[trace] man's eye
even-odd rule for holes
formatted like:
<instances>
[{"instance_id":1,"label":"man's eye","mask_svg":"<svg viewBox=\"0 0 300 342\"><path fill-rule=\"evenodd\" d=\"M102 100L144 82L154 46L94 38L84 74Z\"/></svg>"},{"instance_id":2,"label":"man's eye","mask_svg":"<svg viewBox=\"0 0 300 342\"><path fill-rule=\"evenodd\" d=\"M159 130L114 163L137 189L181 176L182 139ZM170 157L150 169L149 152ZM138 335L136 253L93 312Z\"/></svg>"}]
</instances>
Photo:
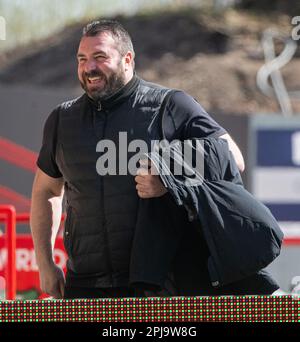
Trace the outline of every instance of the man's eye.
<instances>
[{"instance_id":1,"label":"man's eye","mask_svg":"<svg viewBox=\"0 0 300 342\"><path fill-rule=\"evenodd\" d=\"M98 55L94 57L98 60L102 60L106 58L106 57L102 55Z\"/></svg>"},{"instance_id":2,"label":"man's eye","mask_svg":"<svg viewBox=\"0 0 300 342\"><path fill-rule=\"evenodd\" d=\"M78 61L80 63L82 63L86 61L87 60L83 58L79 58Z\"/></svg>"}]
</instances>

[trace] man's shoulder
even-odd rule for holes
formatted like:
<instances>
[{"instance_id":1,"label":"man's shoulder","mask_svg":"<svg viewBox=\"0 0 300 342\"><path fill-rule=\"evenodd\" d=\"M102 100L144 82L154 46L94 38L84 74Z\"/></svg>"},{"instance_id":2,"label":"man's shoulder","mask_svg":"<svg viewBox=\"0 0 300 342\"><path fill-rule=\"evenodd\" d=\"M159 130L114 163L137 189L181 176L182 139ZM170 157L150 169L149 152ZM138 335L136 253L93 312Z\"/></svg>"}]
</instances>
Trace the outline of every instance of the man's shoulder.
<instances>
[{"instance_id":1,"label":"man's shoulder","mask_svg":"<svg viewBox=\"0 0 300 342\"><path fill-rule=\"evenodd\" d=\"M175 88L171 88L157 83L151 82L141 79L140 80L140 92L146 94L146 93L153 94L162 94L163 98L165 94L170 93L170 96L168 102L171 103L176 104L174 105L185 107L195 101L196 103L196 100L190 95L183 90Z\"/></svg>"},{"instance_id":2,"label":"man's shoulder","mask_svg":"<svg viewBox=\"0 0 300 342\"><path fill-rule=\"evenodd\" d=\"M45 125L48 127L56 127L58 122L63 117L66 115L73 113L74 109L79 108L81 108L80 107L84 100L84 95L83 95L73 99L65 101L57 105L47 117Z\"/></svg>"},{"instance_id":3,"label":"man's shoulder","mask_svg":"<svg viewBox=\"0 0 300 342\"><path fill-rule=\"evenodd\" d=\"M170 90L171 89L167 87L160 84L148 81L145 80L140 78L139 87L139 92L143 94L161 94L166 92Z\"/></svg>"},{"instance_id":4,"label":"man's shoulder","mask_svg":"<svg viewBox=\"0 0 300 342\"><path fill-rule=\"evenodd\" d=\"M180 90L174 89L160 84L140 79L139 87L138 89L138 93L141 97L139 98L143 99L143 101L158 105L161 104L165 97L168 93L172 93L170 95L169 102L174 96L174 94L178 92L183 92Z\"/></svg>"},{"instance_id":5,"label":"man's shoulder","mask_svg":"<svg viewBox=\"0 0 300 342\"><path fill-rule=\"evenodd\" d=\"M68 111L73 109L81 105L84 101L85 96L84 94L76 98L69 100L63 102L59 104L56 108L58 111Z\"/></svg>"},{"instance_id":6,"label":"man's shoulder","mask_svg":"<svg viewBox=\"0 0 300 342\"><path fill-rule=\"evenodd\" d=\"M140 78L140 87L144 87L146 88L162 90L163 89L168 89L168 88L160 84L144 80L145 79Z\"/></svg>"},{"instance_id":7,"label":"man's shoulder","mask_svg":"<svg viewBox=\"0 0 300 342\"><path fill-rule=\"evenodd\" d=\"M177 105L177 106L184 107L188 107L192 105L190 104L196 104L201 106L197 100L185 91L180 89L171 89L172 93L170 97L170 102Z\"/></svg>"}]
</instances>

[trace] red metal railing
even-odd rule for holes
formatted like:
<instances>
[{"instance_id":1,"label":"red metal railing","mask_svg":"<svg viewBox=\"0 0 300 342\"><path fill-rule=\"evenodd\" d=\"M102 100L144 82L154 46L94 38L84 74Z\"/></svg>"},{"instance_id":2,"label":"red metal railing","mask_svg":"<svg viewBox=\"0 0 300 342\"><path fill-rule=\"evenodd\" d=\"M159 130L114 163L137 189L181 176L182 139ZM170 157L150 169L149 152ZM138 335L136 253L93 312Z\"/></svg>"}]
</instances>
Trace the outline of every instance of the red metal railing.
<instances>
[{"instance_id":1,"label":"red metal railing","mask_svg":"<svg viewBox=\"0 0 300 342\"><path fill-rule=\"evenodd\" d=\"M4 222L5 226L5 242L7 253L7 261L5 269L6 291L6 300L12 300L16 299L16 243L16 223L29 223L30 219L30 213L22 213L16 214L15 206L9 205L0 205L0 222ZM64 220L66 215L62 215L62 223Z\"/></svg>"},{"instance_id":2,"label":"red metal railing","mask_svg":"<svg viewBox=\"0 0 300 342\"><path fill-rule=\"evenodd\" d=\"M16 297L16 211L14 206L10 205L0 205L0 221L5 221L6 244L7 256L7 260L5 273L6 283L6 299L10 300L14 300Z\"/></svg>"}]
</instances>

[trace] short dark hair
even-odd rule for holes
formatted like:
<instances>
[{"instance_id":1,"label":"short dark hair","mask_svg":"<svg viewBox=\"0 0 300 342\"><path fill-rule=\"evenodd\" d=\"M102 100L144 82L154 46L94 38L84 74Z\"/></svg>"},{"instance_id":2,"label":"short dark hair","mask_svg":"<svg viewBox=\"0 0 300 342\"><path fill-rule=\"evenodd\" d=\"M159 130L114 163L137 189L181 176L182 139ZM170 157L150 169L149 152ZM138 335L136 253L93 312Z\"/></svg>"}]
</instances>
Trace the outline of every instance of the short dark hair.
<instances>
[{"instance_id":1,"label":"short dark hair","mask_svg":"<svg viewBox=\"0 0 300 342\"><path fill-rule=\"evenodd\" d=\"M97 35L103 32L109 32L117 43L117 47L121 55L124 56L130 50L133 54L134 58L135 54L131 38L129 34L125 29L118 21L114 20L100 20L98 21L93 21L85 26L82 33L82 37L92 37Z\"/></svg>"}]
</instances>

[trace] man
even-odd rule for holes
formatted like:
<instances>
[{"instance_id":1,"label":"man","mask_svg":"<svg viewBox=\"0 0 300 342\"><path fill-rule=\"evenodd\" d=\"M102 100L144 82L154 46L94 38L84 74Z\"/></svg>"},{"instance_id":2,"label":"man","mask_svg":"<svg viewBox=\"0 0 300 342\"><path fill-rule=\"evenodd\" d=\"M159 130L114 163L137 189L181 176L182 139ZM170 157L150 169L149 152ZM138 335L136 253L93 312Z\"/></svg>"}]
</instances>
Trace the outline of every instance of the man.
<instances>
[{"instance_id":1,"label":"man","mask_svg":"<svg viewBox=\"0 0 300 342\"><path fill-rule=\"evenodd\" d=\"M154 198L165 199L168 194L158 175L152 175L140 169L135 177L128 174L99 175L96 165L99 157L98 142L107 139L120 149L118 137L119 132L126 132L129 140L140 139L150 145L152 140L160 138L157 115L167 89L140 79L134 72L134 51L129 34L118 22L112 21L91 22L84 30L77 53L78 65L78 78L85 93L81 97L58 106L49 116L45 125L43 143L37 163L38 167L32 190L31 226L42 290L55 298L81 298L134 296L138 294L128 284L130 255L134 234L139 201ZM170 139L181 139L212 136L226 139L240 170L244 170L244 161L239 149L227 132L214 121L193 98L179 90L170 99L168 109L170 121L169 132ZM179 295L221 294L223 292L214 291L209 284L206 266L207 248L203 239L190 229L186 229L185 237L174 261L175 280ZM68 257L66 281L62 271L54 264L52 251L60 220L62 209L62 198L65 193L67 208L67 218L65 226L64 241ZM257 292L270 293L278 288L266 275L260 275L258 280L248 279L225 290L231 294L242 292ZM121 154L116 161L118 165L129 161ZM248 289L250 282L256 283L256 288ZM173 212L175 216L177 210L174 203ZM181 220L185 214L181 212ZM197 260L193 267L193 259ZM259 288L258 281L263 285Z\"/></svg>"}]
</instances>

